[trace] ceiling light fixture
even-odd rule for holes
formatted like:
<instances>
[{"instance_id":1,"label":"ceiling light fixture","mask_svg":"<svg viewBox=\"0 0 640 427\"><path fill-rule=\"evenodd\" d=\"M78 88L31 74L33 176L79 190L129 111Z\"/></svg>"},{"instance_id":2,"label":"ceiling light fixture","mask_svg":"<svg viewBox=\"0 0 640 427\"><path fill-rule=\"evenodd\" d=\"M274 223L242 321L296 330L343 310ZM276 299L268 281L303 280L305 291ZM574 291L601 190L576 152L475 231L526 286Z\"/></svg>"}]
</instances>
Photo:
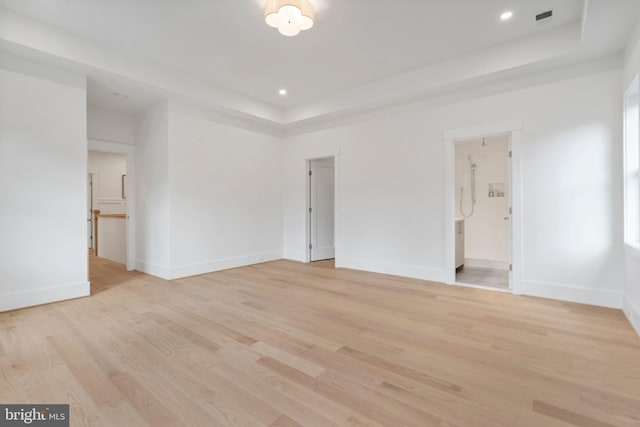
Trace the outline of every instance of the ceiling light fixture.
<instances>
[{"instance_id":1,"label":"ceiling light fixture","mask_svg":"<svg viewBox=\"0 0 640 427\"><path fill-rule=\"evenodd\" d=\"M287 90L285 89L280 89L279 91L279 95L282 96L286 96L287 94Z\"/></svg>"},{"instance_id":2,"label":"ceiling light fixture","mask_svg":"<svg viewBox=\"0 0 640 427\"><path fill-rule=\"evenodd\" d=\"M270 26L278 29L280 33L286 36L296 36L300 31L309 29L313 26L315 17L313 5L307 0L266 0L264 9L265 15L265 22Z\"/></svg>"},{"instance_id":3,"label":"ceiling light fixture","mask_svg":"<svg viewBox=\"0 0 640 427\"><path fill-rule=\"evenodd\" d=\"M511 11L507 11L503 13L502 13L500 17L500 18L502 21L506 21L512 18L513 16L513 12Z\"/></svg>"}]
</instances>

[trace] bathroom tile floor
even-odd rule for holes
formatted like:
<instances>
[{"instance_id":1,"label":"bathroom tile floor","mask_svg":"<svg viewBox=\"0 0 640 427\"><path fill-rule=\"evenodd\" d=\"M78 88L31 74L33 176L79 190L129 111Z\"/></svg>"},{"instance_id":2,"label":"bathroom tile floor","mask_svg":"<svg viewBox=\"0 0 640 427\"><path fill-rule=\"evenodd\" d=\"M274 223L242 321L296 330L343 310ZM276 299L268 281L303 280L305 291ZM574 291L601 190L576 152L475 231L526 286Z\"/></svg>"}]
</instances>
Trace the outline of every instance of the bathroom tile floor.
<instances>
[{"instance_id":1,"label":"bathroom tile floor","mask_svg":"<svg viewBox=\"0 0 640 427\"><path fill-rule=\"evenodd\" d=\"M464 266L456 271L456 281L459 283L463 283L483 286L501 289L509 289L508 271L506 270L486 268L476 267L470 267Z\"/></svg>"}]
</instances>

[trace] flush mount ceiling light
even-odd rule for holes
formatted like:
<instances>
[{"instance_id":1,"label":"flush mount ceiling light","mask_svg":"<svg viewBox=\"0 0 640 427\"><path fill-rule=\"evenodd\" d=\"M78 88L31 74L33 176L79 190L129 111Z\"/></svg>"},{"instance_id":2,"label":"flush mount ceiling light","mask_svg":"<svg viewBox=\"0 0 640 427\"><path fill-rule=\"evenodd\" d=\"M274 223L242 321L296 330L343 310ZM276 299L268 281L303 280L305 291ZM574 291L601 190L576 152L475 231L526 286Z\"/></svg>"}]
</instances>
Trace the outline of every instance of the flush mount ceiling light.
<instances>
[{"instance_id":1,"label":"flush mount ceiling light","mask_svg":"<svg viewBox=\"0 0 640 427\"><path fill-rule=\"evenodd\" d=\"M287 94L287 90L283 88L279 90L279 95L282 96L286 96Z\"/></svg>"},{"instance_id":2,"label":"flush mount ceiling light","mask_svg":"<svg viewBox=\"0 0 640 427\"><path fill-rule=\"evenodd\" d=\"M265 22L270 26L278 29L280 33L286 36L296 36L300 31L309 29L313 26L315 17L313 5L307 0L266 0L264 9L265 15Z\"/></svg>"},{"instance_id":3,"label":"flush mount ceiling light","mask_svg":"<svg viewBox=\"0 0 640 427\"><path fill-rule=\"evenodd\" d=\"M513 16L513 12L511 11L507 11L503 13L502 13L500 17L501 20L506 21L512 18Z\"/></svg>"}]
</instances>

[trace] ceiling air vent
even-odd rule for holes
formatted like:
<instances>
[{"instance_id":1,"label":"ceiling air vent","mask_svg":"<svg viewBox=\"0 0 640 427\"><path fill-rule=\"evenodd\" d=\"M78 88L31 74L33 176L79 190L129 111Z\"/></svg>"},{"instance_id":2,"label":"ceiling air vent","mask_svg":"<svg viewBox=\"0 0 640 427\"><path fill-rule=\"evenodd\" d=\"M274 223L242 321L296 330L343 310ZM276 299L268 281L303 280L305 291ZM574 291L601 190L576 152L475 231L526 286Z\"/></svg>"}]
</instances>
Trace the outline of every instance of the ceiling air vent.
<instances>
[{"instance_id":1,"label":"ceiling air vent","mask_svg":"<svg viewBox=\"0 0 640 427\"><path fill-rule=\"evenodd\" d=\"M551 10L544 12L537 15L536 16L536 21L539 23L550 21L553 15L553 11Z\"/></svg>"}]
</instances>

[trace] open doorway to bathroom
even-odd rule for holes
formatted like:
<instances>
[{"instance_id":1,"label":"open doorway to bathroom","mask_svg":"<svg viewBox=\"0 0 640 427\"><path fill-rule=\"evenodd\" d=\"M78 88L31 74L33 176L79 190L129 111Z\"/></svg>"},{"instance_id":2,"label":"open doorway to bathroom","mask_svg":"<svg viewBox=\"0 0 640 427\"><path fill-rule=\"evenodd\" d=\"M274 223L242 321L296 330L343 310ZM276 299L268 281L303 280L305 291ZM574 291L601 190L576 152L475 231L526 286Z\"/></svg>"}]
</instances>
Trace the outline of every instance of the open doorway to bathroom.
<instances>
[{"instance_id":1,"label":"open doorway to bathroom","mask_svg":"<svg viewBox=\"0 0 640 427\"><path fill-rule=\"evenodd\" d=\"M511 163L510 134L505 134L455 141L455 253L456 283L510 291L511 246Z\"/></svg>"}]
</instances>

